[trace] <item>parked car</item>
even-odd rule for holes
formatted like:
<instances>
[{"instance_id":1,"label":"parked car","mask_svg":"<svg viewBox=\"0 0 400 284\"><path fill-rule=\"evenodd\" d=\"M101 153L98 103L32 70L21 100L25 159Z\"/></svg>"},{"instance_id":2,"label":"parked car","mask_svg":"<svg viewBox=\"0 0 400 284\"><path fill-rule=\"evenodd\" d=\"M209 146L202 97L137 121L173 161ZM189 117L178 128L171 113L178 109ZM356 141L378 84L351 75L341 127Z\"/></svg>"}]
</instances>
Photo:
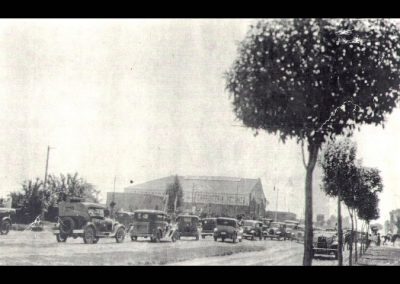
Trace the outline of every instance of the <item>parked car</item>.
<instances>
[{"instance_id":1,"label":"parked car","mask_svg":"<svg viewBox=\"0 0 400 284\"><path fill-rule=\"evenodd\" d=\"M16 212L16 210L11 208L0 208L0 234L3 235L7 235L9 232L12 226L11 215L14 215Z\"/></svg>"},{"instance_id":2,"label":"parked car","mask_svg":"<svg viewBox=\"0 0 400 284\"><path fill-rule=\"evenodd\" d=\"M56 236L57 242L65 242L68 237L77 238L81 236L86 244L92 244L97 243L100 238L115 238L116 242L119 243L123 242L125 235L125 227L124 225L105 216L106 207L100 204L95 203L85 202L80 198L70 198L66 201L59 203L59 212L58 221L53 232Z\"/></svg>"},{"instance_id":3,"label":"parked car","mask_svg":"<svg viewBox=\"0 0 400 284\"><path fill-rule=\"evenodd\" d=\"M299 221L291 220L285 220L284 222L286 225L286 239L292 240L296 240L296 234L298 229Z\"/></svg>"},{"instance_id":4,"label":"parked car","mask_svg":"<svg viewBox=\"0 0 400 284\"><path fill-rule=\"evenodd\" d=\"M263 237L263 230L262 232L263 224L263 223L259 221L251 220L244 220L243 223L243 238L245 239L249 239L253 240L258 237L261 241Z\"/></svg>"},{"instance_id":5,"label":"parked car","mask_svg":"<svg viewBox=\"0 0 400 284\"><path fill-rule=\"evenodd\" d=\"M129 231L130 236L132 241L136 241L140 237L149 238L151 242L159 242L163 239L166 240L170 240L174 242L178 239L178 235L176 227L172 225L169 216L165 212L157 210L136 210L134 213L133 223Z\"/></svg>"},{"instance_id":6,"label":"parked car","mask_svg":"<svg viewBox=\"0 0 400 284\"><path fill-rule=\"evenodd\" d=\"M238 221L237 219L221 217L218 217L216 221L216 227L214 230L214 240L216 241L220 238L224 243L225 239L231 239L233 243L236 243L237 239L240 243L241 242L243 237L243 229L239 227Z\"/></svg>"},{"instance_id":7,"label":"parked car","mask_svg":"<svg viewBox=\"0 0 400 284\"><path fill-rule=\"evenodd\" d=\"M338 256L338 248L337 233L334 231L329 231L319 230L313 233L316 235L314 236L313 245L313 257L315 257L315 255L333 255L337 260Z\"/></svg>"},{"instance_id":8,"label":"parked car","mask_svg":"<svg viewBox=\"0 0 400 284\"><path fill-rule=\"evenodd\" d=\"M272 239L276 239L280 240L282 239L286 240L286 224L283 222L271 222L271 224L268 230L266 235L264 235L264 239L269 238L272 240Z\"/></svg>"},{"instance_id":9,"label":"parked car","mask_svg":"<svg viewBox=\"0 0 400 284\"><path fill-rule=\"evenodd\" d=\"M134 217L134 213L133 212L123 211L119 211L115 213L115 218L118 222L122 224L127 228L128 228L132 225Z\"/></svg>"},{"instance_id":10,"label":"parked car","mask_svg":"<svg viewBox=\"0 0 400 284\"><path fill-rule=\"evenodd\" d=\"M200 224L199 220L200 220L198 216L192 215L179 215L176 219L177 226L178 230L178 238L183 237L195 237L196 240L199 240L200 236L199 224Z\"/></svg>"},{"instance_id":11,"label":"parked car","mask_svg":"<svg viewBox=\"0 0 400 284\"><path fill-rule=\"evenodd\" d=\"M304 241L304 237L305 227L302 225L298 225L295 230L294 232L295 236L295 241L298 242L303 243Z\"/></svg>"},{"instance_id":12,"label":"parked car","mask_svg":"<svg viewBox=\"0 0 400 284\"><path fill-rule=\"evenodd\" d=\"M205 218L201 220L201 235L203 239L207 236L213 236L214 230L216 227L216 219L218 218Z\"/></svg>"}]
</instances>

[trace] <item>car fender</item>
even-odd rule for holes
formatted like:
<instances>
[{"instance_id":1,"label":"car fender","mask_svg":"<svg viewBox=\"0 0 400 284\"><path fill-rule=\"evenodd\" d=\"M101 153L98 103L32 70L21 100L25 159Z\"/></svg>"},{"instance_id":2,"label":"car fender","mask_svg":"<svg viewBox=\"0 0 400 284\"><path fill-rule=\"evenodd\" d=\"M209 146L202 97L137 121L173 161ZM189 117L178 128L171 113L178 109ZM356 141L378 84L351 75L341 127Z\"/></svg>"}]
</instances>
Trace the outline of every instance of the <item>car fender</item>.
<instances>
[{"instance_id":1,"label":"car fender","mask_svg":"<svg viewBox=\"0 0 400 284\"><path fill-rule=\"evenodd\" d=\"M6 221L6 220L10 222L11 224L11 218L8 216L3 217L1 220L4 221Z\"/></svg>"},{"instance_id":2,"label":"car fender","mask_svg":"<svg viewBox=\"0 0 400 284\"><path fill-rule=\"evenodd\" d=\"M125 225L118 223L119 224L115 224L114 228L114 232L116 233L118 229L123 228L125 231L126 229Z\"/></svg>"},{"instance_id":3,"label":"car fender","mask_svg":"<svg viewBox=\"0 0 400 284\"><path fill-rule=\"evenodd\" d=\"M97 232L95 224L92 222L87 222L83 227L83 232L87 227L91 226L94 230L96 236L97 234Z\"/></svg>"}]
</instances>

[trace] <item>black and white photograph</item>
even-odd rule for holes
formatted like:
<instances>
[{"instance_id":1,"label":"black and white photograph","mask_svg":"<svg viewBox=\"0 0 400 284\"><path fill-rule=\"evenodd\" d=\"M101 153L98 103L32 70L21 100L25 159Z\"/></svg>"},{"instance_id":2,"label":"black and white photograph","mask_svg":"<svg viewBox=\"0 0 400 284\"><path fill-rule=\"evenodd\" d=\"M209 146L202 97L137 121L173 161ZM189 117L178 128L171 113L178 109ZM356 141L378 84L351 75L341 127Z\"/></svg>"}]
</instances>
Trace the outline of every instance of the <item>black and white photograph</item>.
<instances>
[{"instance_id":1,"label":"black and white photograph","mask_svg":"<svg viewBox=\"0 0 400 284\"><path fill-rule=\"evenodd\" d=\"M400 18L79 18L2 18L0 26L0 266L399 266L400 261Z\"/></svg>"}]
</instances>

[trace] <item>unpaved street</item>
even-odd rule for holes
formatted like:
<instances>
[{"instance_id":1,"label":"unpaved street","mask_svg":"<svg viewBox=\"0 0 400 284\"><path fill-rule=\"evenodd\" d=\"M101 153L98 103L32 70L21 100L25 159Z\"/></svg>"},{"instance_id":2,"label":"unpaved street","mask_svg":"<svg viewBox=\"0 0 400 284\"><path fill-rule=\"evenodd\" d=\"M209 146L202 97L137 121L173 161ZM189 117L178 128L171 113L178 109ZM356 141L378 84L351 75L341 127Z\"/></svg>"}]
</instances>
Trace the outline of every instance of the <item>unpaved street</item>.
<instances>
[{"instance_id":1,"label":"unpaved street","mask_svg":"<svg viewBox=\"0 0 400 284\"><path fill-rule=\"evenodd\" d=\"M210 237L196 241L190 238L180 240L174 243L169 242L151 243L143 239L133 243L128 237L122 244L117 244L114 239L101 239L98 244L90 245L85 245L81 239L68 239L66 243L57 243L55 237L48 231L35 233L30 231L23 232L11 231L7 236L0 236L0 265L302 265L303 245L295 242L270 240L254 241L244 240L240 243L233 244L229 242L216 242ZM314 265L336 265L337 261L329 258L314 259Z\"/></svg>"}]
</instances>

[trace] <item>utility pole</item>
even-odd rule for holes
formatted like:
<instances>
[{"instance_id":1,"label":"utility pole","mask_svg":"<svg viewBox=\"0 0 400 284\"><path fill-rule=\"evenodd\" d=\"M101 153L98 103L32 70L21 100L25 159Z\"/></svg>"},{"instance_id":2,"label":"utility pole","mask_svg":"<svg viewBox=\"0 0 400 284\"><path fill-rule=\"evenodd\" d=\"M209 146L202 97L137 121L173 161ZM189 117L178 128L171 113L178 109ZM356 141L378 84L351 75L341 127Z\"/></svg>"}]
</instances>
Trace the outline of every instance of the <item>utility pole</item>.
<instances>
[{"instance_id":1,"label":"utility pole","mask_svg":"<svg viewBox=\"0 0 400 284\"><path fill-rule=\"evenodd\" d=\"M275 221L277 221L278 210L278 206L279 194L279 188L276 188L277 193L276 206L275 217Z\"/></svg>"},{"instance_id":2,"label":"utility pole","mask_svg":"<svg viewBox=\"0 0 400 284\"><path fill-rule=\"evenodd\" d=\"M116 181L116 177L115 175L114 180L113 193L112 202L110 203L111 211L111 217L114 218L114 208L116 204L115 201L115 191Z\"/></svg>"},{"instance_id":3,"label":"utility pole","mask_svg":"<svg viewBox=\"0 0 400 284\"><path fill-rule=\"evenodd\" d=\"M52 149L49 145L47 149L47 154L46 165L45 172L44 185L44 189L46 189L47 183L48 170L49 160L50 149Z\"/></svg>"},{"instance_id":4,"label":"utility pole","mask_svg":"<svg viewBox=\"0 0 400 284\"><path fill-rule=\"evenodd\" d=\"M47 185L48 168L49 162L49 156L51 147L49 145L47 148L47 156L46 160L45 175L43 188L45 192ZM42 200L41 217L42 218L44 218L44 200Z\"/></svg>"}]
</instances>

